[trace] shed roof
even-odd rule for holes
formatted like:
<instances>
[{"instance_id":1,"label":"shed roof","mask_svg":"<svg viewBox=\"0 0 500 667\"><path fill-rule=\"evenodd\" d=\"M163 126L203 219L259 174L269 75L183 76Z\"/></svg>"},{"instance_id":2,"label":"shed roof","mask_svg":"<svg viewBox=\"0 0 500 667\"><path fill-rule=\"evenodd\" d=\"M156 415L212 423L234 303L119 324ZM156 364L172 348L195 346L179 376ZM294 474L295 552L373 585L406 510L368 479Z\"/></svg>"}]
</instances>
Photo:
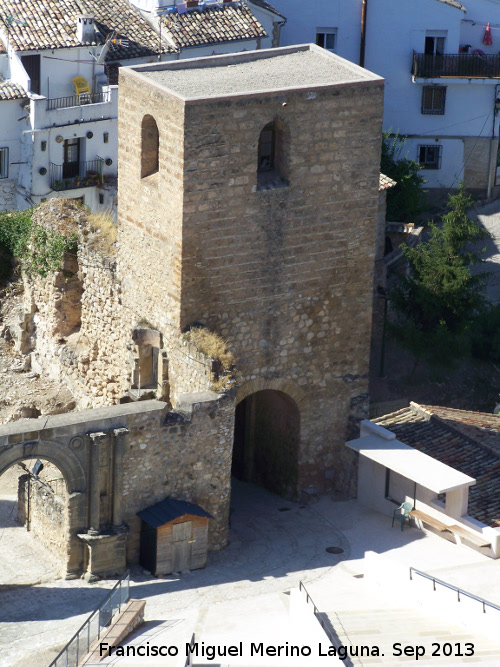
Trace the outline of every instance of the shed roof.
<instances>
[{"instance_id":1,"label":"shed roof","mask_svg":"<svg viewBox=\"0 0 500 667\"><path fill-rule=\"evenodd\" d=\"M476 478L476 485L470 489L468 511L472 517L490 526L500 526L500 416L484 413L432 406L423 406L412 402L409 407L372 420L395 434L400 440L467 475Z\"/></svg>"},{"instance_id":2,"label":"shed roof","mask_svg":"<svg viewBox=\"0 0 500 667\"><path fill-rule=\"evenodd\" d=\"M397 473L438 494L475 484L475 479L395 439L390 440L374 435L367 435L356 440L347 442L347 447Z\"/></svg>"},{"instance_id":3,"label":"shed roof","mask_svg":"<svg viewBox=\"0 0 500 667\"><path fill-rule=\"evenodd\" d=\"M188 514L190 515L212 519L211 515L198 505L187 501L171 499L167 498L137 513L140 518L153 528L157 528L178 518Z\"/></svg>"}]
</instances>

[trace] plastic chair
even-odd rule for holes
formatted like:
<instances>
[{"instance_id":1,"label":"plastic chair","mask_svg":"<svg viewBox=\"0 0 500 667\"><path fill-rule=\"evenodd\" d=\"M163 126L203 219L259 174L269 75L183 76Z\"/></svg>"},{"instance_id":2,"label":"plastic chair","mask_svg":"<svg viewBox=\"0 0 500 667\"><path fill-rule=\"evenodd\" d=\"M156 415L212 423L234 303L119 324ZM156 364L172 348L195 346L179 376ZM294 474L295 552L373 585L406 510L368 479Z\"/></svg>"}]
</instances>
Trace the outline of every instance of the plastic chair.
<instances>
[{"instance_id":1,"label":"plastic chair","mask_svg":"<svg viewBox=\"0 0 500 667\"><path fill-rule=\"evenodd\" d=\"M404 528L404 523L407 518L410 524L410 512L412 511L413 507L412 503L408 502L403 502L393 513L392 528L396 519L401 522L401 532Z\"/></svg>"},{"instance_id":2,"label":"plastic chair","mask_svg":"<svg viewBox=\"0 0 500 667\"><path fill-rule=\"evenodd\" d=\"M79 104L84 104L91 103L91 93L88 81L81 76L77 76L72 79L78 99Z\"/></svg>"}]
</instances>

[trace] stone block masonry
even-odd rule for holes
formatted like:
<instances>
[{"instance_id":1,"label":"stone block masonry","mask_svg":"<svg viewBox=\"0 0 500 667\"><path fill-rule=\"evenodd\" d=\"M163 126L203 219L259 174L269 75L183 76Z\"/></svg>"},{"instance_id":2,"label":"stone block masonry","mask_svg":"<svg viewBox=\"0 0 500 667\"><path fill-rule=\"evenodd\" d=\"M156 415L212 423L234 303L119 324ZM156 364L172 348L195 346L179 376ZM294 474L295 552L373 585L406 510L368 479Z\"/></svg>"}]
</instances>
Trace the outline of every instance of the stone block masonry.
<instances>
[{"instance_id":1,"label":"stone block masonry","mask_svg":"<svg viewBox=\"0 0 500 667\"><path fill-rule=\"evenodd\" d=\"M128 196L120 198L119 221L121 239L118 265L128 278L123 287L124 304L135 310L140 302L147 316L172 344L176 334L198 321L225 338L237 361L236 378L239 388L263 378L266 387L276 380L293 385L300 401L300 440L298 490L323 490L333 485L347 493L353 492L354 462L341 457L342 443L356 432L358 419L366 415L368 400L368 372L377 217L383 80L310 47L191 61L184 65L161 65L122 69L120 87L120 139L121 187ZM155 118L159 137L159 168L152 178L140 179L141 147L139 133L145 116ZM261 130L270 123L275 125L279 156L269 186L262 186L258 169ZM258 75L261 65L273 76L272 85ZM166 282L153 285L155 272L164 272Z\"/></svg>"}]
</instances>

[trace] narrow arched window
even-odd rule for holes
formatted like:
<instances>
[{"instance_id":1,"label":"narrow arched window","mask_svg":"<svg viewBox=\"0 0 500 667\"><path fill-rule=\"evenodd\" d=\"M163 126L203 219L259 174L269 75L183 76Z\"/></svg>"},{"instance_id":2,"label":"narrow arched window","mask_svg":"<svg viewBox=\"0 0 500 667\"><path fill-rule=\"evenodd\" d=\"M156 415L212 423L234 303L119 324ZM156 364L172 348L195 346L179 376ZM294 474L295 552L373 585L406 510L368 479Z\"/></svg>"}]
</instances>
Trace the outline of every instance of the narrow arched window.
<instances>
[{"instance_id":1,"label":"narrow arched window","mask_svg":"<svg viewBox=\"0 0 500 667\"><path fill-rule=\"evenodd\" d=\"M157 172L159 168L159 134L157 125L155 119L150 115L145 115L142 121L141 136L141 179Z\"/></svg>"},{"instance_id":2,"label":"narrow arched window","mask_svg":"<svg viewBox=\"0 0 500 667\"><path fill-rule=\"evenodd\" d=\"M258 167L257 169L259 173L271 172L274 168L275 156L275 143L276 139L275 124L276 123L272 122L266 125L262 130L259 137L258 156Z\"/></svg>"},{"instance_id":3,"label":"narrow arched window","mask_svg":"<svg viewBox=\"0 0 500 667\"><path fill-rule=\"evenodd\" d=\"M286 187L288 183L286 126L283 122L277 119L265 125L260 134L258 145L257 173L258 189L270 189L278 187Z\"/></svg>"}]
</instances>

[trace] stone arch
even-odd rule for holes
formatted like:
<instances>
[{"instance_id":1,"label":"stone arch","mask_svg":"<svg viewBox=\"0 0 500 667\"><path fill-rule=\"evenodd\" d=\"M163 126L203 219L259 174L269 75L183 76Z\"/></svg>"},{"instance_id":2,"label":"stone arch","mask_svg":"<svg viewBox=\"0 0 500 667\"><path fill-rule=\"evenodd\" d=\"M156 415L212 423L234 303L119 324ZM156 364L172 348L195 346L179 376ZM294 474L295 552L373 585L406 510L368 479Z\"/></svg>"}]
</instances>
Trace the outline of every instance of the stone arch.
<instances>
[{"instance_id":1,"label":"stone arch","mask_svg":"<svg viewBox=\"0 0 500 667\"><path fill-rule=\"evenodd\" d=\"M64 566L66 575L71 574L78 574L83 570L84 550L84 545L77 535L87 530L88 517L87 498L87 473L77 457L68 446L55 441L44 440L42 441L23 441L0 449L0 476L13 465L29 458L35 458L44 459L54 464L61 472L65 480L67 488L66 554ZM83 438L73 438L74 446L84 447Z\"/></svg>"},{"instance_id":2,"label":"stone arch","mask_svg":"<svg viewBox=\"0 0 500 667\"><path fill-rule=\"evenodd\" d=\"M307 399L306 395L295 383L280 379L269 380L257 379L244 384L237 393L233 450L232 475L239 479L256 483L287 498L296 498L298 489L301 427L301 414Z\"/></svg>"},{"instance_id":3,"label":"stone arch","mask_svg":"<svg viewBox=\"0 0 500 667\"><path fill-rule=\"evenodd\" d=\"M159 133L157 123L153 116L148 114L143 117L141 127L141 179L158 172L159 168Z\"/></svg>"},{"instance_id":4,"label":"stone arch","mask_svg":"<svg viewBox=\"0 0 500 667\"><path fill-rule=\"evenodd\" d=\"M236 405L252 394L264 390L275 390L286 394L292 398L301 412L308 406L308 396L304 390L292 380L280 378L269 379L259 378L248 381L242 384L237 388L236 399Z\"/></svg>"}]
</instances>

